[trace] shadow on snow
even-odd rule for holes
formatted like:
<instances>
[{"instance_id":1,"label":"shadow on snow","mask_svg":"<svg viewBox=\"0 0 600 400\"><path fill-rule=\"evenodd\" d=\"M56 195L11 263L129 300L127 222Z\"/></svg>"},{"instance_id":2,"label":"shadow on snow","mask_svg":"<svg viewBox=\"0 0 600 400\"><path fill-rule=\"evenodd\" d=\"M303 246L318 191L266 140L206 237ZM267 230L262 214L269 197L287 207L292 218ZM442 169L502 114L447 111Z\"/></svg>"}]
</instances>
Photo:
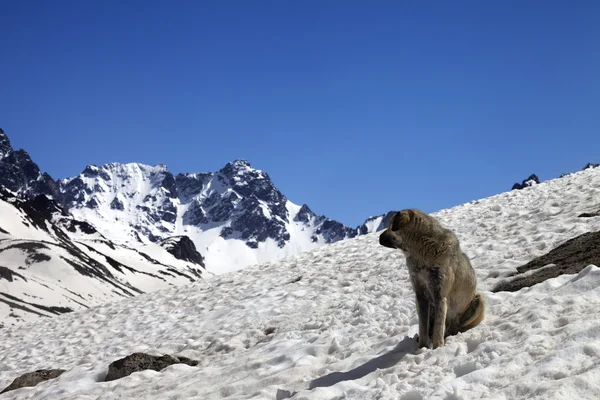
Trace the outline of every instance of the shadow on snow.
<instances>
[{"instance_id":1,"label":"shadow on snow","mask_svg":"<svg viewBox=\"0 0 600 400\"><path fill-rule=\"evenodd\" d=\"M397 344L394 349L363 364L351 370L344 372L334 372L316 379L309 383L308 391L320 387L329 387L343 381L355 380L363 377L379 369L384 369L392 367L404 358L404 356L417 350L417 342L416 337L411 338L405 337L402 341ZM277 400L285 399L294 396L297 392L291 392L279 389L277 395Z\"/></svg>"}]
</instances>

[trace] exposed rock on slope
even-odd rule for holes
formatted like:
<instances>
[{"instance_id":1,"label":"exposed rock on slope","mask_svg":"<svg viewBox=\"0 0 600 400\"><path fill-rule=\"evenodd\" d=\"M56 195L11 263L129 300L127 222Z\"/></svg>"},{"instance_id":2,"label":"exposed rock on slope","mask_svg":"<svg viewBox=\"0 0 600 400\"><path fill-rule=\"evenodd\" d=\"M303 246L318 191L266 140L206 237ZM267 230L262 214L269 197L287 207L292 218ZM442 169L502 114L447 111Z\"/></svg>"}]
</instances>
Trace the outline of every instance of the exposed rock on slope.
<instances>
[{"instance_id":1,"label":"exposed rock on slope","mask_svg":"<svg viewBox=\"0 0 600 400\"><path fill-rule=\"evenodd\" d=\"M540 183L539 179L536 174L531 174L528 178L522 181L522 183L515 183L512 188L512 190L518 190L535 185Z\"/></svg>"},{"instance_id":2,"label":"exposed rock on slope","mask_svg":"<svg viewBox=\"0 0 600 400\"><path fill-rule=\"evenodd\" d=\"M59 377L66 370L58 369L42 369L36 371L24 374L14 380L10 385L0 392L0 394L21 388L26 387L33 387L42 382Z\"/></svg>"},{"instance_id":3,"label":"exposed rock on slope","mask_svg":"<svg viewBox=\"0 0 600 400\"><path fill-rule=\"evenodd\" d=\"M109 365L107 374L105 378L106 382L122 378L128 376L132 373L147 370L160 371L171 365L180 363L192 366L198 365L198 361L192 360L185 357L177 357L169 355L155 356L144 353L133 353L133 354L113 362Z\"/></svg>"},{"instance_id":4,"label":"exposed rock on slope","mask_svg":"<svg viewBox=\"0 0 600 400\"><path fill-rule=\"evenodd\" d=\"M176 237L172 237L162 240L159 244L175 257L180 260L193 262L204 267L204 260L201 254L197 251L193 242L186 236L178 236Z\"/></svg>"},{"instance_id":5,"label":"exposed rock on slope","mask_svg":"<svg viewBox=\"0 0 600 400\"><path fill-rule=\"evenodd\" d=\"M579 272L589 265L600 265L600 232L588 232L567 241L546 254L536 258L524 265L517 268L518 273L513 275L512 279L498 284L493 290L494 292L503 291L516 291L564 274L575 274Z\"/></svg>"}]
</instances>

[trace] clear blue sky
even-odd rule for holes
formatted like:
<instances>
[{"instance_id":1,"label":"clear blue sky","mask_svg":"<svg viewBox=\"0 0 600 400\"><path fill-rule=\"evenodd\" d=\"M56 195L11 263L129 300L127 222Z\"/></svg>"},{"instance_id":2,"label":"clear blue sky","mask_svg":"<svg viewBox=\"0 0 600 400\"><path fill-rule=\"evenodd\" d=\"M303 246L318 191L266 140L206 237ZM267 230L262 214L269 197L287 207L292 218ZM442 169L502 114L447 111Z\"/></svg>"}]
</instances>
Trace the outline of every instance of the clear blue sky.
<instances>
[{"instance_id":1,"label":"clear blue sky","mask_svg":"<svg viewBox=\"0 0 600 400\"><path fill-rule=\"evenodd\" d=\"M42 169L57 179L75 175L87 165L120 162L165 163L173 173L217 170L234 158L244 158L270 175L276 185L290 200L355 227L370 215L412 206L430 212L501 192L533 172L545 180L580 168L589 161L600 162L600 1L436 1L192 1L0 1L2 20L0 76L0 124L17 148L25 148Z\"/></svg>"}]
</instances>

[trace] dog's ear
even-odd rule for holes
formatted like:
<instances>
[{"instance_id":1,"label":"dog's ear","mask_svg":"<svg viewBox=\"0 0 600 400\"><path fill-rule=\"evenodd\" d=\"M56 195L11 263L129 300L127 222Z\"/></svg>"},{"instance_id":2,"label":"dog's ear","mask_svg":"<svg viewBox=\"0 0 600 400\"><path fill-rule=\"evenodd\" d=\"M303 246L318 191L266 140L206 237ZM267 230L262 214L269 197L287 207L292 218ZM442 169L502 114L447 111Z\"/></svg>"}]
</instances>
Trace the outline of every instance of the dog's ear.
<instances>
[{"instance_id":1,"label":"dog's ear","mask_svg":"<svg viewBox=\"0 0 600 400\"><path fill-rule=\"evenodd\" d=\"M411 210L404 210L400 211L395 214L390 222L391 230L393 231L397 231L402 227L408 224L410 221L413 214Z\"/></svg>"}]
</instances>

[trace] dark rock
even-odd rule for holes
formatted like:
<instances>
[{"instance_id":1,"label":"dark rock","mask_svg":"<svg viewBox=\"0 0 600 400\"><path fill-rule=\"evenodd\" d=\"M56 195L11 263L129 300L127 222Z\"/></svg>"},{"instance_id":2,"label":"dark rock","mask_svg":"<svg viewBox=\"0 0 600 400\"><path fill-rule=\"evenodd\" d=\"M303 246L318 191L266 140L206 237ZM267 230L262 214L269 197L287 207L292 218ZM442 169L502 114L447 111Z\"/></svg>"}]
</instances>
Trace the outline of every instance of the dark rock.
<instances>
[{"instance_id":1,"label":"dark rock","mask_svg":"<svg viewBox=\"0 0 600 400\"><path fill-rule=\"evenodd\" d=\"M118 210L123 211L124 209L124 205L122 201L118 199L119 198L115 196L113 200L112 200L110 204L110 208L114 210Z\"/></svg>"},{"instance_id":2,"label":"dark rock","mask_svg":"<svg viewBox=\"0 0 600 400\"><path fill-rule=\"evenodd\" d=\"M294 218L295 221L307 223L312 219L316 218L317 217L315 213L305 204L303 204L301 208L297 214Z\"/></svg>"},{"instance_id":3,"label":"dark rock","mask_svg":"<svg viewBox=\"0 0 600 400\"><path fill-rule=\"evenodd\" d=\"M85 198L85 185L82 179L78 176L68 181L61 180L59 183L63 197L63 201L65 205L69 208L77 205L81 203Z\"/></svg>"},{"instance_id":4,"label":"dark rock","mask_svg":"<svg viewBox=\"0 0 600 400\"><path fill-rule=\"evenodd\" d=\"M275 400L282 400L287 399L292 397L297 393L296 391L292 392L288 390L278 389L277 390Z\"/></svg>"},{"instance_id":5,"label":"dark rock","mask_svg":"<svg viewBox=\"0 0 600 400\"><path fill-rule=\"evenodd\" d=\"M263 210L263 206L254 195L242 199L238 207L242 212L234 217L231 226L233 230L239 232L242 239L247 240L247 245L252 248L257 248L257 242L263 242L270 238L277 241L279 247L283 247L289 238L289 234L286 229L283 219L277 212L270 208L271 215L267 216ZM287 210L283 217L287 219Z\"/></svg>"},{"instance_id":6,"label":"dark rock","mask_svg":"<svg viewBox=\"0 0 600 400\"><path fill-rule=\"evenodd\" d=\"M517 274L513 275L513 278L497 285L492 292L507 291L517 291L525 287L529 287L546 280L552 278L565 274L574 274L579 272L590 264L600 266L600 232L588 232L567 241L546 254L536 258L524 265L517 268ZM526 276L521 275L529 271L534 271ZM554 265L542 269L542 267L550 265Z\"/></svg>"},{"instance_id":7,"label":"dark rock","mask_svg":"<svg viewBox=\"0 0 600 400\"><path fill-rule=\"evenodd\" d=\"M239 196L233 192L229 192L222 196L219 203L209 210L208 214L211 219L216 222L222 222L227 220L231 215L236 205L239 201Z\"/></svg>"},{"instance_id":8,"label":"dark rock","mask_svg":"<svg viewBox=\"0 0 600 400\"><path fill-rule=\"evenodd\" d=\"M72 232L76 232L78 230L86 234L93 234L97 233L97 231L94 226L93 226L87 222L71 219L65 221L61 221L61 225L65 227L68 231Z\"/></svg>"},{"instance_id":9,"label":"dark rock","mask_svg":"<svg viewBox=\"0 0 600 400\"><path fill-rule=\"evenodd\" d=\"M535 174L531 174L528 178L522 181L522 183L515 183L512 188L511 190L518 190L535 185L540 183L539 179Z\"/></svg>"},{"instance_id":10,"label":"dark rock","mask_svg":"<svg viewBox=\"0 0 600 400\"><path fill-rule=\"evenodd\" d=\"M321 225L317 229L314 233L322 235L326 243L332 243L347 238L351 238L355 237L357 233L355 229L350 228L337 221L325 218Z\"/></svg>"},{"instance_id":11,"label":"dark rock","mask_svg":"<svg viewBox=\"0 0 600 400\"><path fill-rule=\"evenodd\" d=\"M269 335L273 334L276 330L276 328L274 327L269 327L265 329L264 332L265 335Z\"/></svg>"},{"instance_id":12,"label":"dark rock","mask_svg":"<svg viewBox=\"0 0 600 400\"><path fill-rule=\"evenodd\" d=\"M51 219L54 214L62 214L62 210L59 204L55 201L42 194L41 194L26 202L34 210L44 219L48 221Z\"/></svg>"},{"instance_id":13,"label":"dark rock","mask_svg":"<svg viewBox=\"0 0 600 400\"><path fill-rule=\"evenodd\" d=\"M99 167L95 165L87 165L82 173L83 176L89 178L100 178L105 181L109 181L111 180L111 176L108 171L107 171L103 168Z\"/></svg>"},{"instance_id":14,"label":"dark rock","mask_svg":"<svg viewBox=\"0 0 600 400\"><path fill-rule=\"evenodd\" d=\"M66 370L58 369L49 369L43 370L44 369L24 374L17 378L7 387L0 393L4 393L10 391L25 387L33 387L42 382L59 377Z\"/></svg>"},{"instance_id":15,"label":"dark rock","mask_svg":"<svg viewBox=\"0 0 600 400\"><path fill-rule=\"evenodd\" d=\"M171 201L167 200L161 204L154 210L146 205L137 205L136 209L143 211L149 222L153 225L161 221L172 223L176 222L176 216L177 210L175 205ZM149 231L146 226L142 229Z\"/></svg>"},{"instance_id":16,"label":"dark rock","mask_svg":"<svg viewBox=\"0 0 600 400\"><path fill-rule=\"evenodd\" d=\"M4 279L10 282L13 282L13 277L18 277L22 279L23 281L27 282L27 279L19 273L15 272L8 268L3 266L0 266L0 280Z\"/></svg>"},{"instance_id":17,"label":"dark rock","mask_svg":"<svg viewBox=\"0 0 600 400\"><path fill-rule=\"evenodd\" d=\"M165 176L160 186L166 189L168 193L170 198L177 198L178 194L176 181L174 177L170 172L166 171Z\"/></svg>"},{"instance_id":18,"label":"dark rock","mask_svg":"<svg viewBox=\"0 0 600 400\"><path fill-rule=\"evenodd\" d=\"M175 178L178 195L181 200L185 202L201 193L207 180L213 175L209 173L185 174L179 173Z\"/></svg>"},{"instance_id":19,"label":"dark rock","mask_svg":"<svg viewBox=\"0 0 600 400\"><path fill-rule=\"evenodd\" d=\"M203 266L205 266L203 257L197 250L192 240L187 236L178 236L174 237L170 237L161 241L159 244L163 247L176 258L184 261L188 261Z\"/></svg>"},{"instance_id":20,"label":"dark rock","mask_svg":"<svg viewBox=\"0 0 600 400\"><path fill-rule=\"evenodd\" d=\"M220 235L222 237L225 239L229 237L233 234L233 230L231 227L227 226L223 228L222 229Z\"/></svg>"},{"instance_id":21,"label":"dark rock","mask_svg":"<svg viewBox=\"0 0 600 400\"><path fill-rule=\"evenodd\" d=\"M92 198L88 200L85 205L86 208L94 209L98 208L99 205L95 198Z\"/></svg>"},{"instance_id":22,"label":"dark rock","mask_svg":"<svg viewBox=\"0 0 600 400\"><path fill-rule=\"evenodd\" d=\"M133 354L113 362L109 366L105 381L110 381L122 378L128 376L132 373L147 370L160 371L169 366L174 364L181 363L186 364L190 366L194 366L198 365L198 361L193 360L183 357L175 357L170 355L154 356L143 353L133 353Z\"/></svg>"},{"instance_id":23,"label":"dark rock","mask_svg":"<svg viewBox=\"0 0 600 400\"><path fill-rule=\"evenodd\" d=\"M209 221L201 205L197 200L193 200L188 208L182 217L183 219L183 224L188 225L198 226L203 224L207 224Z\"/></svg>"},{"instance_id":24,"label":"dark rock","mask_svg":"<svg viewBox=\"0 0 600 400\"><path fill-rule=\"evenodd\" d=\"M578 216L578 217L583 218L587 218L596 217L600 216L600 210L597 210L599 211L588 213L583 213L579 215Z\"/></svg>"},{"instance_id":25,"label":"dark rock","mask_svg":"<svg viewBox=\"0 0 600 400\"><path fill-rule=\"evenodd\" d=\"M170 223L175 223L177 216L177 209L175 205L171 201L167 200L161 204L157 210L159 218L164 221Z\"/></svg>"},{"instance_id":26,"label":"dark rock","mask_svg":"<svg viewBox=\"0 0 600 400\"><path fill-rule=\"evenodd\" d=\"M221 173L227 177L232 177L237 175L242 174L250 170L254 171L251 166L251 165L247 160L241 159L237 159L232 162L227 163L220 171Z\"/></svg>"},{"instance_id":27,"label":"dark rock","mask_svg":"<svg viewBox=\"0 0 600 400\"><path fill-rule=\"evenodd\" d=\"M588 169L595 168L599 166L600 166L600 164L594 163L587 163L582 169L582 171Z\"/></svg>"},{"instance_id":28,"label":"dark rock","mask_svg":"<svg viewBox=\"0 0 600 400\"><path fill-rule=\"evenodd\" d=\"M202 204L205 208L209 208L213 206L219 201L220 197L218 193L217 192L213 192L212 194L203 200Z\"/></svg>"},{"instance_id":29,"label":"dark rock","mask_svg":"<svg viewBox=\"0 0 600 400\"><path fill-rule=\"evenodd\" d=\"M57 200L61 200L61 194L57 183L46 173L41 173L37 164L33 162L28 153L24 149L14 151L6 134L0 134L0 185L5 187L14 192L19 193L27 197L32 197L39 194L45 194Z\"/></svg>"}]
</instances>

